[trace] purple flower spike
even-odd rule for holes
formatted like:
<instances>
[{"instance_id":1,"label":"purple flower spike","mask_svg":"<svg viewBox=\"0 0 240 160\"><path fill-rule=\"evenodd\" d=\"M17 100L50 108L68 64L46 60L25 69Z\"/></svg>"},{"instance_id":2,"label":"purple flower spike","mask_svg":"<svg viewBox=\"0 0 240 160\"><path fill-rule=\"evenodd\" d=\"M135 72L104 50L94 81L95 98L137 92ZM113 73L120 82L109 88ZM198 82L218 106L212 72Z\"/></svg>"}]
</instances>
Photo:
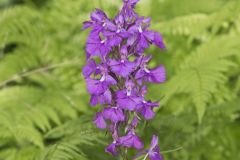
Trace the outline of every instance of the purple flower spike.
<instances>
[{"instance_id":1,"label":"purple flower spike","mask_svg":"<svg viewBox=\"0 0 240 160\"><path fill-rule=\"evenodd\" d=\"M91 96L90 101L91 106L101 105L103 111L96 113L94 121L95 125L99 128L108 130L112 137L113 142L105 148L105 151L115 156L120 155L118 152L130 148L134 148L138 150L142 149L144 145L137 134L137 128L143 121L152 119L155 115L154 108L159 106L158 102L153 102L150 100L146 100L147 88L145 82L152 83L163 83L166 79L165 68L161 65L152 69L148 68L148 64L152 58L151 54L147 56L144 52L146 48L153 44L162 49L166 49L161 34L155 31L150 30L151 18L146 18L138 15L135 11L135 7L140 0L122 0L124 4L122 8L112 20L102 10L98 9L91 13L90 20L83 23L83 29L91 29L90 33L87 39L86 46L86 52L87 64L82 68L82 73L85 78L87 89ZM150 149L141 151L137 156L145 154L145 158L150 158L150 160L162 160L159 150L157 137L153 136ZM124 155L125 158L129 156Z\"/></svg>"}]
</instances>

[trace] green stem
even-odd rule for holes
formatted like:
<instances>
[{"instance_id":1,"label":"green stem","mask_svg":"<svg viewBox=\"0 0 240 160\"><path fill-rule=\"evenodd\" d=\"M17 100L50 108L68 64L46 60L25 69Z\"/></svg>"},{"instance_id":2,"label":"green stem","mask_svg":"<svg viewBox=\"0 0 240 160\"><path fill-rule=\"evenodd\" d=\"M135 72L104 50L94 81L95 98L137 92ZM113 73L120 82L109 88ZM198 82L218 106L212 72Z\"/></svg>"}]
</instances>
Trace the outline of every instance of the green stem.
<instances>
[{"instance_id":1,"label":"green stem","mask_svg":"<svg viewBox=\"0 0 240 160\"><path fill-rule=\"evenodd\" d=\"M148 154L146 154L143 160L146 160L148 156Z\"/></svg>"},{"instance_id":2,"label":"green stem","mask_svg":"<svg viewBox=\"0 0 240 160\"><path fill-rule=\"evenodd\" d=\"M182 149L184 147L179 147L171 150L161 151L162 154L174 152Z\"/></svg>"}]
</instances>

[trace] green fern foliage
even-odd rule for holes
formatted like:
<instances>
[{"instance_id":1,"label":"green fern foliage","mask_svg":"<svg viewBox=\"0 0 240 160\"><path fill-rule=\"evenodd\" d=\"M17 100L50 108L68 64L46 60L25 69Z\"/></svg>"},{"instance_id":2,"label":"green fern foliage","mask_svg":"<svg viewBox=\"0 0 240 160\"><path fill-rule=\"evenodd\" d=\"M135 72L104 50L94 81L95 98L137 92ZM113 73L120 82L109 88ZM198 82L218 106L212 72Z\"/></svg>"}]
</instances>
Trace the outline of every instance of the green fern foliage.
<instances>
[{"instance_id":1,"label":"green fern foliage","mask_svg":"<svg viewBox=\"0 0 240 160\"><path fill-rule=\"evenodd\" d=\"M166 86L165 90L165 99L169 99L173 94L180 93L185 93L189 94L193 96L193 102L196 106L197 113L200 122L204 114L206 105L211 101L212 96L218 92L220 86L224 85L228 79L227 80L226 74L232 69L239 66L230 59L236 57L239 53L240 40L239 37L233 36L228 37L219 37L215 39L209 41L199 47L184 60L177 71L177 73L169 82Z\"/></svg>"},{"instance_id":2,"label":"green fern foliage","mask_svg":"<svg viewBox=\"0 0 240 160\"><path fill-rule=\"evenodd\" d=\"M99 108L91 108L88 103L89 99L81 72L85 59L85 44L87 33L81 30L82 22L88 19L90 12L96 8L104 9L111 18L115 15L121 4L121 0L47 0L43 1L35 0L0 0L0 160L72 160L115 159L103 151L104 147L110 142L108 133L97 130L92 123L92 117ZM226 159L235 160L240 159L239 148L240 129L239 125L240 113L240 2L236 0L203 0L199 1L187 0L141 0L136 10L152 18L153 29L162 32L167 48L164 52L157 49L151 48L146 53L154 53L154 59L151 66L162 63L167 67L167 82L156 87L149 86L149 95L150 99L160 100L161 106L157 111L156 117L151 123L146 122L140 134L146 145L150 142L150 132L160 136L161 151L166 160L182 159L187 160L221 160ZM135 153L129 149L129 153L132 157Z\"/></svg>"}]
</instances>

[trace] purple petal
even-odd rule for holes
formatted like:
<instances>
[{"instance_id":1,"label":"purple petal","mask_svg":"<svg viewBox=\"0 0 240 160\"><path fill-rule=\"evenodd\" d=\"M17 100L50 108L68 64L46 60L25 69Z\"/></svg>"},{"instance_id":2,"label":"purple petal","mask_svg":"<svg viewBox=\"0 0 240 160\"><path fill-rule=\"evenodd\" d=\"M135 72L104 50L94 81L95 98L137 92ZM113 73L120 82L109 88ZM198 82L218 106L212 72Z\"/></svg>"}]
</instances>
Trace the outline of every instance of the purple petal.
<instances>
[{"instance_id":1,"label":"purple petal","mask_svg":"<svg viewBox=\"0 0 240 160\"><path fill-rule=\"evenodd\" d=\"M110 90L108 88L103 94L99 95L91 95L90 104L91 106L95 106L99 103L100 104L111 104L112 99L112 95Z\"/></svg>"},{"instance_id":2,"label":"purple petal","mask_svg":"<svg viewBox=\"0 0 240 160\"><path fill-rule=\"evenodd\" d=\"M117 84L117 82L112 76L108 75L106 76L106 80L105 80L108 85L113 85Z\"/></svg>"},{"instance_id":3,"label":"purple petal","mask_svg":"<svg viewBox=\"0 0 240 160\"><path fill-rule=\"evenodd\" d=\"M132 7L136 7L134 6L140 1L138 0L123 0L123 2L128 4Z\"/></svg>"},{"instance_id":4,"label":"purple petal","mask_svg":"<svg viewBox=\"0 0 240 160\"><path fill-rule=\"evenodd\" d=\"M150 146L152 148L150 150L154 148L158 145L158 136L154 135L153 134Z\"/></svg>"},{"instance_id":5,"label":"purple petal","mask_svg":"<svg viewBox=\"0 0 240 160\"><path fill-rule=\"evenodd\" d=\"M121 109L120 109L113 107L107 107L109 108L105 108L103 112L103 115L105 119L108 119L115 123L119 122L120 121L124 121L125 119L125 117Z\"/></svg>"},{"instance_id":6,"label":"purple petal","mask_svg":"<svg viewBox=\"0 0 240 160\"><path fill-rule=\"evenodd\" d=\"M160 153L160 150L158 146L158 136L154 135L153 134L152 138L149 151L148 152L150 160L163 160L163 158Z\"/></svg>"},{"instance_id":7,"label":"purple petal","mask_svg":"<svg viewBox=\"0 0 240 160\"><path fill-rule=\"evenodd\" d=\"M127 54L128 56L128 50L126 45L124 45L123 47L122 45L120 52L121 54L126 56Z\"/></svg>"},{"instance_id":8,"label":"purple petal","mask_svg":"<svg viewBox=\"0 0 240 160\"><path fill-rule=\"evenodd\" d=\"M90 102L91 107L92 106L96 106L98 103L98 96L96 95L91 95Z\"/></svg>"},{"instance_id":9,"label":"purple petal","mask_svg":"<svg viewBox=\"0 0 240 160\"><path fill-rule=\"evenodd\" d=\"M100 9L96 9L95 11L91 13L91 19L94 21L100 22L104 19L107 18L106 14L101 10Z\"/></svg>"},{"instance_id":10,"label":"purple petal","mask_svg":"<svg viewBox=\"0 0 240 160\"><path fill-rule=\"evenodd\" d=\"M141 89L141 95L144 97L147 93L147 86L143 86Z\"/></svg>"},{"instance_id":11,"label":"purple petal","mask_svg":"<svg viewBox=\"0 0 240 160\"><path fill-rule=\"evenodd\" d=\"M112 31L116 31L117 29L117 27L112 21L108 20L106 22L106 28Z\"/></svg>"},{"instance_id":12,"label":"purple petal","mask_svg":"<svg viewBox=\"0 0 240 160\"><path fill-rule=\"evenodd\" d=\"M116 142L111 143L109 146L108 146L105 148L105 152L111 153L113 156L117 156L118 155Z\"/></svg>"},{"instance_id":13,"label":"purple petal","mask_svg":"<svg viewBox=\"0 0 240 160\"><path fill-rule=\"evenodd\" d=\"M90 21L85 21L84 23L83 21L83 25L82 29L84 30L90 27L92 27L93 23Z\"/></svg>"},{"instance_id":14,"label":"purple petal","mask_svg":"<svg viewBox=\"0 0 240 160\"><path fill-rule=\"evenodd\" d=\"M166 81L166 74L165 69L163 65L161 65L151 70L152 77L151 75L150 79L150 83L151 82L161 83Z\"/></svg>"},{"instance_id":15,"label":"purple petal","mask_svg":"<svg viewBox=\"0 0 240 160\"><path fill-rule=\"evenodd\" d=\"M103 82L98 81L100 80L96 80L89 78L86 79L87 84L87 88L90 94L99 95L106 91L107 87L107 85Z\"/></svg>"},{"instance_id":16,"label":"purple petal","mask_svg":"<svg viewBox=\"0 0 240 160\"><path fill-rule=\"evenodd\" d=\"M143 148L144 146L139 137L134 134L136 133L130 132L129 131L128 135L124 136L119 138L119 142L122 146L130 148L128 147L132 147L138 149L138 150Z\"/></svg>"},{"instance_id":17,"label":"purple petal","mask_svg":"<svg viewBox=\"0 0 240 160\"><path fill-rule=\"evenodd\" d=\"M118 91L117 94L117 103L119 106L119 107L123 109L132 111L136 109L137 108L137 104L138 106L142 101L142 97L134 96L136 95L131 96L127 96L126 93L126 91Z\"/></svg>"},{"instance_id":18,"label":"purple petal","mask_svg":"<svg viewBox=\"0 0 240 160\"><path fill-rule=\"evenodd\" d=\"M146 120L152 119L153 118L155 114L151 108L146 106L144 106L141 111L142 114Z\"/></svg>"},{"instance_id":19,"label":"purple petal","mask_svg":"<svg viewBox=\"0 0 240 160\"><path fill-rule=\"evenodd\" d=\"M149 159L152 160L163 160L163 158L161 154L160 155L160 150L158 146L157 146L154 148L155 149L150 152L149 153Z\"/></svg>"},{"instance_id":20,"label":"purple petal","mask_svg":"<svg viewBox=\"0 0 240 160\"><path fill-rule=\"evenodd\" d=\"M112 72L116 73L116 74L126 78L130 73L134 71L135 67L135 63L127 61L126 59L126 61L122 60L123 61L110 60L110 64L109 64L111 67Z\"/></svg>"},{"instance_id":21,"label":"purple petal","mask_svg":"<svg viewBox=\"0 0 240 160\"><path fill-rule=\"evenodd\" d=\"M105 129L107 126L107 125L103 117L101 112L98 112L95 117L94 123L95 123L97 127L101 129Z\"/></svg>"},{"instance_id":22,"label":"purple petal","mask_svg":"<svg viewBox=\"0 0 240 160\"><path fill-rule=\"evenodd\" d=\"M85 77L89 77L96 69L96 64L94 60L90 59L91 60L88 60L87 64L84 66L82 72Z\"/></svg>"},{"instance_id":23,"label":"purple petal","mask_svg":"<svg viewBox=\"0 0 240 160\"><path fill-rule=\"evenodd\" d=\"M137 49L138 52L142 52L143 50L144 49L149 47L149 43L145 37L145 36L141 34L141 36L140 36L138 44Z\"/></svg>"},{"instance_id":24,"label":"purple petal","mask_svg":"<svg viewBox=\"0 0 240 160\"><path fill-rule=\"evenodd\" d=\"M154 40L155 36L155 32L153 31L146 31L143 33L146 38L150 41L152 42Z\"/></svg>"},{"instance_id":25,"label":"purple petal","mask_svg":"<svg viewBox=\"0 0 240 160\"><path fill-rule=\"evenodd\" d=\"M115 18L114 20L116 24L122 24L123 26L124 22L124 18L123 15L119 14L118 14Z\"/></svg>"},{"instance_id":26,"label":"purple petal","mask_svg":"<svg viewBox=\"0 0 240 160\"><path fill-rule=\"evenodd\" d=\"M116 34L112 36L109 40L108 44L111 46L117 46L122 42L122 38L120 37Z\"/></svg>"},{"instance_id":27,"label":"purple petal","mask_svg":"<svg viewBox=\"0 0 240 160\"><path fill-rule=\"evenodd\" d=\"M104 94L100 96L100 104L111 104L112 98L112 94L110 90L108 88L104 93Z\"/></svg>"},{"instance_id":28,"label":"purple petal","mask_svg":"<svg viewBox=\"0 0 240 160\"><path fill-rule=\"evenodd\" d=\"M131 46L131 44L132 46L137 39L137 36L135 35L133 35L129 37L127 41L127 45Z\"/></svg>"},{"instance_id":29,"label":"purple petal","mask_svg":"<svg viewBox=\"0 0 240 160\"><path fill-rule=\"evenodd\" d=\"M154 35L154 39L153 43L159 47L159 48L164 49L166 48L164 44L162 36L157 32L156 31Z\"/></svg>"}]
</instances>

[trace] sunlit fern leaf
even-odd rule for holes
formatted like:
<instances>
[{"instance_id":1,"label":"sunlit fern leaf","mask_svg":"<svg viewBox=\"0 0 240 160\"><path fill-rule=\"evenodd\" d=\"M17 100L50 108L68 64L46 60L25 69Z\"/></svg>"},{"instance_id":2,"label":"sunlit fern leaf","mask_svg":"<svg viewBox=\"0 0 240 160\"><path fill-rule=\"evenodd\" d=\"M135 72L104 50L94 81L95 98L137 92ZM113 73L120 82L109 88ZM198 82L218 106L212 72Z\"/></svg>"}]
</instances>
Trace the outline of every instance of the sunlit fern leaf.
<instances>
[{"instance_id":1,"label":"sunlit fern leaf","mask_svg":"<svg viewBox=\"0 0 240 160\"><path fill-rule=\"evenodd\" d=\"M158 24L153 24L153 28L157 29L162 32L160 33L167 34L178 35L189 36L196 35L201 36L201 35L207 27L209 25L208 22L209 17L205 14L200 14L200 13L198 14L194 14L175 18L170 20L161 22Z\"/></svg>"},{"instance_id":2,"label":"sunlit fern leaf","mask_svg":"<svg viewBox=\"0 0 240 160\"><path fill-rule=\"evenodd\" d=\"M219 11L212 14L211 15L209 18L209 22L210 21L212 25L211 28L211 32L215 34L217 34L219 32L225 32L230 28L232 24L236 23L237 17L239 16L240 12L240 2L236 0L234 1L230 1L220 10Z\"/></svg>"},{"instance_id":3,"label":"sunlit fern leaf","mask_svg":"<svg viewBox=\"0 0 240 160\"><path fill-rule=\"evenodd\" d=\"M74 108L70 107L70 103L59 93L52 91L46 91L42 89L38 89L31 87L13 87L11 88L5 89L0 92L0 106L1 113L0 117L1 121L0 124L8 128L12 132L17 134L16 138L17 137L20 141L28 139L33 142L37 145L42 147L40 135L39 131L35 129L35 127L39 128L41 131L45 132L51 129L54 123L58 125L61 123L60 119L62 116L68 118L72 118L76 117L76 111ZM8 98L1 98L1 97L7 97Z\"/></svg>"},{"instance_id":4,"label":"sunlit fern leaf","mask_svg":"<svg viewBox=\"0 0 240 160\"><path fill-rule=\"evenodd\" d=\"M0 158L4 159L5 160L39 160L35 157L39 157L39 155L41 152L42 151L38 148L25 146L23 149L10 148L10 147L2 152L0 152Z\"/></svg>"},{"instance_id":5,"label":"sunlit fern leaf","mask_svg":"<svg viewBox=\"0 0 240 160\"><path fill-rule=\"evenodd\" d=\"M59 139L60 137L61 140L54 144L49 146L49 147L46 151L42 159L45 160L59 160L84 159L88 159L86 154L84 152L82 146L90 145L92 146L97 143L101 143L101 140L102 134L96 130L92 123L89 123L88 117L87 120L84 116L78 120L71 121L50 131L50 132L45 135L45 139L51 140L52 139Z\"/></svg>"},{"instance_id":6,"label":"sunlit fern leaf","mask_svg":"<svg viewBox=\"0 0 240 160\"><path fill-rule=\"evenodd\" d=\"M226 4L221 10L220 10L211 14L197 13L192 14L183 16L176 17L173 19L161 22L159 24L155 24L152 28L158 29L164 34L188 36L193 39L193 38L197 38L201 40L205 40L212 36L212 34L216 34L219 32L225 32L231 27L231 23L237 23L237 18L239 15L240 9L239 5L240 6L238 1L232 1L227 3ZM221 31L224 30L226 31Z\"/></svg>"},{"instance_id":7,"label":"sunlit fern leaf","mask_svg":"<svg viewBox=\"0 0 240 160\"><path fill-rule=\"evenodd\" d=\"M48 151L47 153L42 160L73 160L78 159L87 160L86 156L78 151L79 149L73 144L71 144L67 142L66 143L62 142L62 143L59 142L58 144L54 144Z\"/></svg>"},{"instance_id":8,"label":"sunlit fern leaf","mask_svg":"<svg viewBox=\"0 0 240 160\"><path fill-rule=\"evenodd\" d=\"M240 13L239 15L236 19L235 21L236 27L237 32L240 33Z\"/></svg>"},{"instance_id":9,"label":"sunlit fern leaf","mask_svg":"<svg viewBox=\"0 0 240 160\"><path fill-rule=\"evenodd\" d=\"M236 119L240 117L240 114L238 112L240 109L239 102L240 104L240 99L238 98L237 98L219 105L214 105L210 107L209 108L207 112L207 116L219 117L219 119L222 119L224 117L229 118L230 121L234 121Z\"/></svg>"},{"instance_id":10,"label":"sunlit fern leaf","mask_svg":"<svg viewBox=\"0 0 240 160\"><path fill-rule=\"evenodd\" d=\"M29 48L27 49L24 47L18 47L15 53L15 51L14 50L13 54L6 55L0 64L0 76L1 74L0 81L0 87L3 87L8 80L10 79L14 79L18 80L21 79L20 75L28 70L29 70L38 66L39 65L38 58L34 54L29 52ZM20 61L19 62L19 57L22 57Z\"/></svg>"},{"instance_id":11,"label":"sunlit fern leaf","mask_svg":"<svg viewBox=\"0 0 240 160\"><path fill-rule=\"evenodd\" d=\"M41 22L41 18L39 13L32 9L28 7L12 7L14 8L9 8L5 10L0 13L0 36L1 38L0 43L2 44L6 44L10 42L17 42L21 44L35 45L39 45L39 39L41 39L41 31L43 30L43 26L40 22ZM36 24L36 27L32 27L28 24Z\"/></svg>"},{"instance_id":12,"label":"sunlit fern leaf","mask_svg":"<svg viewBox=\"0 0 240 160\"><path fill-rule=\"evenodd\" d=\"M228 78L226 72L231 68L237 65L228 58L238 54L239 44L239 38L234 36L228 37L220 37L214 40L210 41L203 45L199 47L196 51L192 53L188 56L180 67L176 75L170 80L166 86L165 91L165 97L162 103L166 102L173 94L180 93L187 93L191 96L193 101L196 106L199 121L200 123L204 114L206 105L209 101L214 93L218 91L218 86L222 85L226 82Z\"/></svg>"}]
</instances>

